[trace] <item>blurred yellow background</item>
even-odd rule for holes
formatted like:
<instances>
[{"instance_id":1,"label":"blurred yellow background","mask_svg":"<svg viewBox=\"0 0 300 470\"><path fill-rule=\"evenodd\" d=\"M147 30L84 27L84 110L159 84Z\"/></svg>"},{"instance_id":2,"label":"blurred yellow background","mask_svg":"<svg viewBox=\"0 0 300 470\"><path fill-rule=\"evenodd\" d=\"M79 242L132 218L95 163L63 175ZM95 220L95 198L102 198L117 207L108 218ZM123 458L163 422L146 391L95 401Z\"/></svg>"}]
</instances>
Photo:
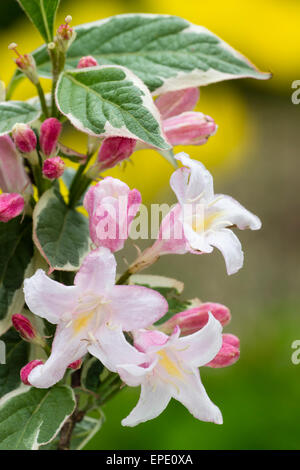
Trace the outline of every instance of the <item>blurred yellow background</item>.
<instances>
[{"instance_id":1,"label":"blurred yellow background","mask_svg":"<svg viewBox=\"0 0 300 470\"><path fill-rule=\"evenodd\" d=\"M198 109L214 118L220 129L204 146L184 148L192 157L201 160L214 174L216 191L230 194L262 218L263 228L261 232L239 233L246 254L244 270L231 278L226 275L223 260L218 253L204 257L183 256L165 257L151 271L176 277L185 282L187 296L225 303L232 309L233 321L227 330L241 337L241 360L229 370L203 370L202 376L208 392L224 413L224 425L220 427L195 421L180 405L173 403L162 416L135 429L122 429L119 423L137 400L138 390L126 390L106 406L107 420L102 429L87 447L97 449L177 448L254 449L283 448L300 449L299 419L300 366L291 363L291 342L300 338L299 299L300 261L299 253L300 203L298 191L300 168L300 107L291 103L291 83L300 77L300 2L296 0L207 1L151 0L130 1L62 0L58 18L58 25L68 13L72 15L74 25L121 13L134 12L164 13L177 15L208 28L245 55L263 71L272 71L273 77L270 81L236 80L201 88ZM173 168L154 151L140 151L133 156L133 164L107 172L140 189L145 202L175 202L168 183ZM15 70L11 52L6 46L14 40L23 54L42 44L39 36L12 0L2 1L0 6L1 48L0 78L7 83ZM24 81L14 94L13 99L26 99L36 94L31 85ZM64 141L84 152L85 140L72 132L66 131ZM129 244L125 255L130 261L134 254ZM49 81L43 80L45 90L49 89ZM120 255L120 269L125 268Z\"/></svg>"}]
</instances>

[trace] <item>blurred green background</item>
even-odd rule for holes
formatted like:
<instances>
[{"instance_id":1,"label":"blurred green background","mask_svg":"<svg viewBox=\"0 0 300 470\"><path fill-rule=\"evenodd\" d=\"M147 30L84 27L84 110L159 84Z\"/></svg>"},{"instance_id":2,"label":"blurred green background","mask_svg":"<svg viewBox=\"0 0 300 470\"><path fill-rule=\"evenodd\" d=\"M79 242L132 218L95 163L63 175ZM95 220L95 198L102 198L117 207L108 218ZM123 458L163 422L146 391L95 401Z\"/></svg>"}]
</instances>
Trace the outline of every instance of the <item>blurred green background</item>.
<instances>
[{"instance_id":1,"label":"blurred green background","mask_svg":"<svg viewBox=\"0 0 300 470\"><path fill-rule=\"evenodd\" d=\"M258 232L238 232L245 252L245 266L238 274L228 277L222 257L216 250L212 255L200 257L189 255L164 257L149 271L184 280L186 298L199 297L204 301L222 302L230 308L234 319L226 329L241 338L241 358L237 364L227 369L202 369L201 376L210 398L223 410L224 426L197 422L178 402L173 402L159 418L132 429L121 427L120 422L129 412L138 399L139 389L125 389L105 406L106 421L101 430L88 445L87 449L300 449L300 367L291 362L292 342L300 338L299 298L300 260L298 244L299 236L300 107L291 103L291 83L300 77L300 2L296 0L207 1L151 0L100 1L96 0L62 0L58 22L71 13L74 25L116 14L130 12L168 13L178 15L210 29L243 53L262 70L273 72L273 80L263 82L246 79L202 87L198 109L214 118L219 126L218 132L205 146L185 148L192 157L203 161L214 175L216 192L230 194L262 218L264 228ZM118 168L108 173L124 180L141 191L145 202L176 202L168 183L172 169L159 155L151 151L144 151L136 154L125 172ZM40 40L14 0L0 0L1 79L7 82L14 70L11 54L5 47L12 41L18 42L21 52L27 52L40 44ZM24 83L13 96L17 99L35 95L32 85ZM125 255L130 262L133 258L134 251L129 240ZM79 147L84 145L77 136L66 132L65 141L77 139ZM123 254L119 258L119 271L125 269Z\"/></svg>"}]
</instances>

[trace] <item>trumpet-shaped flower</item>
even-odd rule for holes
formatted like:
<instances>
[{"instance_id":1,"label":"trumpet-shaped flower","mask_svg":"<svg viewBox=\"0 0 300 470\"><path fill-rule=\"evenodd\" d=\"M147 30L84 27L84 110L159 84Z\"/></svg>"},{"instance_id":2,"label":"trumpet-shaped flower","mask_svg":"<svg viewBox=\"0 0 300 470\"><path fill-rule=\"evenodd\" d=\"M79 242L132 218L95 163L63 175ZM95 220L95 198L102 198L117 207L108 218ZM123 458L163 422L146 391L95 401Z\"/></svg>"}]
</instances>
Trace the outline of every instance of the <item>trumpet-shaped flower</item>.
<instances>
[{"instance_id":1,"label":"trumpet-shaped flower","mask_svg":"<svg viewBox=\"0 0 300 470\"><path fill-rule=\"evenodd\" d=\"M222 416L220 411L210 400L201 382L198 367L206 365L216 356L222 345L222 325L209 313L209 319L206 325L199 331L191 335L180 337L180 327L176 328L170 337L157 330L141 330L134 333L134 347L128 344L114 344L110 338L111 332L106 327L106 340L104 344L94 343L90 352L101 360L110 370L118 372L123 381L130 386L136 386L141 385L141 394L138 404L121 423L126 426L134 426L140 423L157 417L167 406L172 397L181 402L191 413L195 417L200 420L214 422L218 424L222 424Z\"/></svg>"},{"instance_id":2,"label":"trumpet-shaped flower","mask_svg":"<svg viewBox=\"0 0 300 470\"><path fill-rule=\"evenodd\" d=\"M162 223L158 239L148 251L147 256L171 253L176 253L180 254L188 252L199 254L212 252L214 247L218 248L224 256L228 274L232 274L238 271L243 265L243 253L240 242L231 229L236 226L240 229L248 229L257 230L261 228L261 222L259 218L247 210L235 200L229 196L221 194L214 194L212 175L208 171L201 162L190 159L186 153L179 153L176 158L185 166L177 170L171 176L170 184L178 199L178 203L165 218Z\"/></svg>"},{"instance_id":3,"label":"trumpet-shaped flower","mask_svg":"<svg viewBox=\"0 0 300 470\"><path fill-rule=\"evenodd\" d=\"M75 277L74 286L66 286L49 278L42 270L38 270L31 278L25 280L24 289L26 302L30 310L37 315L58 326L55 335L52 345L52 352L45 364L36 366L28 376L28 382L32 385L39 388L47 388L61 380L68 366L84 356L96 340L101 343L106 340L105 331L109 329L114 347L126 342L122 332L138 328L144 328L156 321L166 313L168 306L164 298L156 292L145 287L135 286L115 286L116 262L114 257L107 248L100 248L87 255Z\"/></svg>"},{"instance_id":4,"label":"trumpet-shaped flower","mask_svg":"<svg viewBox=\"0 0 300 470\"><path fill-rule=\"evenodd\" d=\"M110 177L106 177L94 186L90 187L85 196L84 201L84 206L89 215L89 219L90 235L93 242L96 246L103 246L108 248L113 252L122 249L128 236L130 226L139 208L141 201L141 195L137 189L130 190L128 186L123 182L117 179Z\"/></svg>"}]
</instances>

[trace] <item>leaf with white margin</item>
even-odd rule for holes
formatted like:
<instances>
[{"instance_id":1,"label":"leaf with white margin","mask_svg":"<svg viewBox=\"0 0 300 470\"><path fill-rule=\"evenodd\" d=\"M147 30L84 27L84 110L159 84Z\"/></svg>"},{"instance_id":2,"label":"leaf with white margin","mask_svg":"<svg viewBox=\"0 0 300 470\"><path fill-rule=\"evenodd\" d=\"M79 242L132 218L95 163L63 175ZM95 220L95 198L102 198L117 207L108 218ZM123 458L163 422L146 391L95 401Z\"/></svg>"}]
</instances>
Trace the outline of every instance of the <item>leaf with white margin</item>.
<instances>
[{"instance_id":1,"label":"leaf with white margin","mask_svg":"<svg viewBox=\"0 0 300 470\"><path fill-rule=\"evenodd\" d=\"M87 218L82 214L73 209L69 208L65 203L61 195L57 189L54 187L44 193L36 205L33 214L33 239L38 249L52 270L74 271L78 270L84 257L89 251L89 231Z\"/></svg>"},{"instance_id":2,"label":"leaf with white margin","mask_svg":"<svg viewBox=\"0 0 300 470\"><path fill-rule=\"evenodd\" d=\"M32 122L36 120L41 115L41 111L27 102L17 101L4 101L0 103L0 135L8 134L16 123L23 123L27 124Z\"/></svg>"},{"instance_id":3,"label":"leaf with white margin","mask_svg":"<svg viewBox=\"0 0 300 470\"><path fill-rule=\"evenodd\" d=\"M29 18L36 27L45 41L48 43L53 40L53 35L54 25L56 14L59 4L60 0L17 0L20 5L23 9Z\"/></svg>"},{"instance_id":4,"label":"leaf with white margin","mask_svg":"<svg viewBox=\"0 0 300 470\"><path fill-rule=\"evenodd\" d=\"M247 77L259 79L270 79L270 74L261 72L242 55L207 29L201 26L195 25L179 17L167 15L145 14L126 14L111 17L75 27L77 35L76 39L68 50L66 64L67 68L75 68L82 56L91 55L95 57L100 65L109 64L122 65L132 70L148 87L154 95L185 88L206 85L224 80ZM40 75L51 78L51 65L47 49L43 46L35 51L34 55ZM17 80L21 73L17 72L13 78L13 82Z\"/></svg>"},{"instance_id":5,"label":"leaf with white margin","mask_svg":"<svg viewBox=\"0 0 300 470\"><path fill-rule=\"evenodd\" d=\"M24 278L31 270L31 264L33 256L32 229L32 223L31 218L26 216L22 221L22 215L6 223L0 222L0 335L4 333L9 327L11 323L11 315L22 310L24 304L23 283Z\"/></svg>"},{"instance_id":6,"label":"leaf with white margin","mask_svg":"<svg viewBox=\"0 0 300 470\"><path fill-rule=\"evenodd\" d=\"M30 347L29 343L24 341L18 333L12 328L1 337L1 341L4 341L6 347L5 364L1 364L0 369L0 398L20 386L21 382L20 377L20 370L25 364L29 362L29 357Z\"/></svg>"},{"instance_id":7,"label":"leaf with white margin","mask_svg":"<svg viewBox=\"0 0 300 470\"><path fill-rule=\"evenodd\" d=\"M25 388L22 387L4 396L0 401L0 450L37 450L40 446L48 443L54 439L67 419L73 412L76 405L74 393L70 387L63 385L57 385L49 389L38 389L29 387Z\"/></svg>"},{"instance_id":8,"label":"leaf with white margin","mask_svg":"<svg viewBox=\"0 0 300 470\"><path fill-rule=\"evenodd\" d=\"M164 137L161 122L160 114L153 101L149 91L142 81L126 68L117 66L100 66L66 71L61 74L56 90L56 102L59 109L71 122L79 130L93 136L100 137L120 136L139 140L160 149L166 149L170 148Z\"/></svg>"}]
</instances>

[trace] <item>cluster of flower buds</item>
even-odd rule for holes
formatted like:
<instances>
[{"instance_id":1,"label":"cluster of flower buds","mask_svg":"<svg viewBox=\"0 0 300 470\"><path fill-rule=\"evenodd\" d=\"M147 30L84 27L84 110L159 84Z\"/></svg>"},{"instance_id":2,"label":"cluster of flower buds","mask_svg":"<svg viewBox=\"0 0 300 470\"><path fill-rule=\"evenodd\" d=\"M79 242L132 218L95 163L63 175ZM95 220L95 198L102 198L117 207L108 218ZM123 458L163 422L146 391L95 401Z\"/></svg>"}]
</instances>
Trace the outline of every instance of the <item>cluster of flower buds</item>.
<instances>
[{"instance_id":1,"label":"cluster of flower buds","mask_svg":"<svg viewBox=\"0 0 300 470\"><path fill-rule=\"evenodd\" d=\"M32 83L37 84L39 81L35 60L31 54L27 54L21 55L17 49L18 45L15 43L11 43L8 47L9 49L14 51L18 57L14 60L17 66L28 78Z\"/></svg>"},{"instance_id":2,"label":"cluster of flower buds","mask_svg":"<svg viewBox=\"0 0 300 470\"><path fill-rule=\"evenodd\" d=\"M65 19L65 23L61 24L57 30L56 39L58 46L59 50L63 53L65 53L69 48L73 41L75 40L76 34L75 30L70 25L72 18L69 14Z\"/></svg>"}]
</instances>

